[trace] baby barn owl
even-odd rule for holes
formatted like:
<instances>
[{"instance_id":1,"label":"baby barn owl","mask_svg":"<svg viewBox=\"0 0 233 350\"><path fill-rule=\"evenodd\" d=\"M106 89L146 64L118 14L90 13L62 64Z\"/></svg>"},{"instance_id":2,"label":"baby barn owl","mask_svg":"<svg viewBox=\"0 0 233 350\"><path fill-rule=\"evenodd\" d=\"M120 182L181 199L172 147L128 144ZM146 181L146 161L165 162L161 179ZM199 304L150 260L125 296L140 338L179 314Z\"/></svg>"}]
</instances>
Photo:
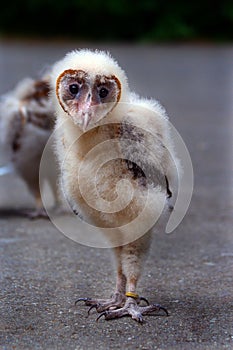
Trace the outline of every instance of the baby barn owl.
<instances>
[{"instance_id":1,"label":"baby barn owl","mask_svg":"<svg viewBox=\"0 0 233 350\"><path fill-rule=\"evenodd\" d=\"M25 213L31 218L35 218L39 216L47 216L43 208L41 199L39 183L39 170L41 157L45 146L52 132L54 124L54 112L49 97L49 84L47 76L37 80L30 78L26 78L19 82L15 88L1 97L0 104L0 141L1 153L7 165L0 168L0 175L3 175L9 171L17 173L21 179L25 182L31 194L35 197L36 209ZM56 198L56 187L55 182L48 179L55 196Z\"/></svg>"},{"instance_id":2,"label":"baby barn owl","mask_svg":"<svg viewBox=\"0 0 233 350\"><path fill-rule=\"evenodd\" d=\"M158 216L161 205L165 203L165 210L169 211L167 200L172 194L169 184L175 172L172 157L172 145L169 134L168 121L165 112L157 101L143 99L130 91L125 73L114 59L106 52L85 49L70 52L60 61L54 64L51 76L52 99L56 112L56 124L55 149L60 167L60 182L64 194L73 212L102 230L106 240L109 240L115 257L117 273L116 288L111 298L103 299L84 297L76 301L84 301L86 305L96 309L100 314L98 318L103 316L108 320L128 315L139 322L143 322L143 316L161 310L168 315L167 310L158 304L150 304L136 293L137 284L151 241L151 227L146 227L149 218ZM120 180L126 180L130 182L133 193L132 201L126 201L125 207L110 210L116 204L117 190L117 185ZM99 144L105 147L106 160L111 151L115 155L114 159L107 160L96 170L96 162ZM126 224L135 220L141 210L144 210L144 219L135 224L129 225L129 229L125 230ZM145 234L132 238L139 225ZM78 178L78 173L85 158L84 175ZM127 192L126 188L118 194L123 202ZM145 207L145 198L149 198L150 205ZM97 204L99 199L103 201L103 206ZM143 299L148 305L139 304ZM145 149L151 150L145 155ZM106 202L108 210L104 210Z\"/></svg>"}]
</instances>

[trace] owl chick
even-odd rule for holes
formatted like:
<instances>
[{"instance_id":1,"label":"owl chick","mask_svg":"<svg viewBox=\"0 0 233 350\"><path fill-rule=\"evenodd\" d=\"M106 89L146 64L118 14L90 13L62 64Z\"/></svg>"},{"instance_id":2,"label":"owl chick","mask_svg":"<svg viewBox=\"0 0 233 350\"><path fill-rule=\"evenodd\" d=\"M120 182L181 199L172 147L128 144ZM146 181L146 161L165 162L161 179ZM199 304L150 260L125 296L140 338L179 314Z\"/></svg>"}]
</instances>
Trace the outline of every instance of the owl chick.
<instances>
[{"instance_id":1,"label":"owl chick","mask_svg":"<svg viewBox=\"0 0 233 350\"><path fill-rule=\"evenodd\" d=\"M110 242L115 257L117 274L116 288L110 299L81 298L76 301L84 301L86 305L96 309L107 320L129 315L138 322L143 322L143 316L162 310L167 314L167 310L158 304L150 304L137 294L137 284L151 243L152 227L148 224L154 217L158 217L162 211L169 211L167 199L173 195L169 185L174 176L173 149L168 126L168 119L164 110L157 101L142 99L129 89L126 75L115 60L106 52L85 49L70 52L53 66L51 78L51 98L56 110L56 124L55 149L60 167L60 185L72 210L86 221L103 230L104 238ZM130 197L126 182L131 184ZM139 305L142 300L147 302L147 306ZM99 156L104 149L105 155ZM136 233L140 227L141 234Z\"/></svg>"},{"instance_id":2,"label":"owl chick","mask_svg":"<svg viewBox=\"0 0 233 350\"><path fill-rule=\"evenodd\" d=\"M26 78L17 84L14 90L2 96L0 102L0 139L1 155L7 165L0 168L0 176L10 172L15 172L24 180L29 190L34 196L36 203L36 210L26 213L29 217L34 218L40 216L47 216L43 208L40 194L39 181L39 169L41 157L46 143L53 130L54 122L54 112L52 106L48 97L49 93L49 87L48 78L45 77L40 80L35 80L30 78ZM54 184L50 187L56 192Z\"/></svg>"}]
</instances>

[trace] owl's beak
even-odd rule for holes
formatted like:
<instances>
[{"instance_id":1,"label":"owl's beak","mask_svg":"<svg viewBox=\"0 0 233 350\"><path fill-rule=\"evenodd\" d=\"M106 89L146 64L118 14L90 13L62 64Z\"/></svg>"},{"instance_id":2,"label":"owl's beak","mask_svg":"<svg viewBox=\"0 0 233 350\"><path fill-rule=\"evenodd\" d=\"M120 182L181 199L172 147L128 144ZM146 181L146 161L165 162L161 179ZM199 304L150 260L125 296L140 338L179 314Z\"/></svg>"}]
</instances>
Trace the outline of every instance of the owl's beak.
<instances>
[{"instance_id":1,"label":"owl's beak","mask_svg":"<svg viewBox=\"0 0 233 350\"><path fill-rule=\"evenodd\" d=\"M81 127L83 131L84 132L85 132L90 122L92 114L90 110L91 102L91 95L90 92L87 96L86 100L82 106L80 106L81 112L82 113L81 118Z\"/></svg>"},{"instance_id":2,"label":"owl's beak","mask_svg":"<svg viewBox=\"0 0 233 350\"><path fill-rule=\"evenodd\" d=\"M81 127L83 131L84 132L85 132L88 126L91 119L91 114L87 112L86 113L82 115L81 123Z\"/></svg>"}]
</instances>

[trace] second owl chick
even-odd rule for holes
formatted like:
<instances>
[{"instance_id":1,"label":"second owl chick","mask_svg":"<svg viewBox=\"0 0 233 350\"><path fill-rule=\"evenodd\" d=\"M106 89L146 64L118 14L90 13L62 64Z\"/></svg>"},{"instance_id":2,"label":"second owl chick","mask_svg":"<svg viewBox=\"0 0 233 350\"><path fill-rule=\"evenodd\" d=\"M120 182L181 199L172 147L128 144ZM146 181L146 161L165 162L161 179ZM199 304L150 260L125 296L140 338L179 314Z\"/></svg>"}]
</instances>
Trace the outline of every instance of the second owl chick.
<instances>
[{"instance_id":1,"label":"second owl chick","mask_svg":"<svg viewBox=\"0 0 233 350\"><path fill-rule=\"evenodd\" d=\"M0 140L1 154L4 161L7 166L3 167L2 174L7 173L8 170L17 173L25 182L29 190L33 195L35 199L36 209L28 213L28 216L33 218L38 216L45 215L41 199L39 183L39 169L41 157L46 143L52 132L54 124L54 115L52 106L49 100L49 86L47 76L39 80L28 78L24 79L16 86L14 90L2 96L0 102ZM56 191L54 181L50 181L55 197Z\"/></svg>"}]
</instances>

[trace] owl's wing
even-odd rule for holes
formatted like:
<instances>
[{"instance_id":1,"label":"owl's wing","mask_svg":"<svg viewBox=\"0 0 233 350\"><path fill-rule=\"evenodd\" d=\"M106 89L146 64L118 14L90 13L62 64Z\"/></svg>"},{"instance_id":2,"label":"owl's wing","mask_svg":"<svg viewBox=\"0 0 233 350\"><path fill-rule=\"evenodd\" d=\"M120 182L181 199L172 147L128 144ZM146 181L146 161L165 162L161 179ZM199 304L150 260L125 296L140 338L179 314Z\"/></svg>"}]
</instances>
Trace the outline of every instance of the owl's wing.
<instances>
[{"instance_id":1,"label":"owl's wing","mask_svg":"<svg viewBox=\"0 0 233 350\"><path fill-rule=\"evenodd\" d=\"M159 185L161 189L165 191L168 198L172 197L173 192L173 188L175 184L177 175L177 163L169 130L168 118L160 105L155 101L150 101L138 99L134 100L123 120L119 129L121 140L121 149L123 157L125 158L128 169L132 173L135 178L139 178L142 184L147 184L154 187Z\"/></svg>"}]
</instances>

